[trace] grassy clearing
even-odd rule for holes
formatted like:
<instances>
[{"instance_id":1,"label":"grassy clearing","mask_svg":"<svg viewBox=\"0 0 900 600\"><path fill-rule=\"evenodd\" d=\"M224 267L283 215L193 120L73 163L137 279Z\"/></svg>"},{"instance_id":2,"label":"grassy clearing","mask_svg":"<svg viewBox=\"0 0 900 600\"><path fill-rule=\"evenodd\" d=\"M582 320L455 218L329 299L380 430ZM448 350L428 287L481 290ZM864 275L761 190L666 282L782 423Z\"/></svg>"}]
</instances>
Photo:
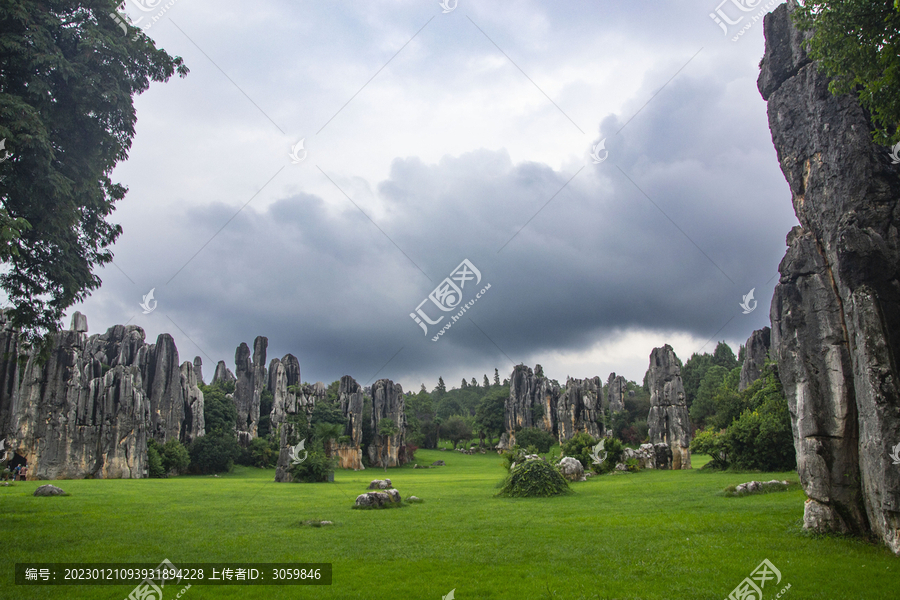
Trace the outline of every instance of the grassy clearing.
<instances>
[{"instance_id":1,"label":"grassy clearing","mask_svg":"<svg viewBox=\"0 0 900 600\"><path fill-rule=\"evenodd\" d=\"M794 473L758 474L656 471L596 477L571 485L574 494L542 499L493 497L505 473L496 454L476 455L419 450L416 461L423 465L442 458L448 466L433 469L393 468L386 473L403 496L416 495L425 502L387 511L351 511L354 500L372 479L386 477L383 470L336 473L334 484L274 484L274 472L243 468L223 477L183 477L161 480L79 480L55 482L71 496L35 498L30 495L41 482L20 482L16 487L0 487L0 524L3 534L0 597L13 599L94 598L123 600L134 586L33 587L13 585L14 562L159 562L165 558L178 562L331 562L334 566L332 587L194 586L183 595L184 600L227 598L439 599L455 587L457 599L706 599L722 600L766 557L792 586L782 598L897 598L900 587L900 560L881 547L850 538L808 536L800 531L804 496L801 490L726 499L724 488L753 479L789 479ZM324 519L335 523L324 528L303 524Z\"/></svg>"}]
</instances>

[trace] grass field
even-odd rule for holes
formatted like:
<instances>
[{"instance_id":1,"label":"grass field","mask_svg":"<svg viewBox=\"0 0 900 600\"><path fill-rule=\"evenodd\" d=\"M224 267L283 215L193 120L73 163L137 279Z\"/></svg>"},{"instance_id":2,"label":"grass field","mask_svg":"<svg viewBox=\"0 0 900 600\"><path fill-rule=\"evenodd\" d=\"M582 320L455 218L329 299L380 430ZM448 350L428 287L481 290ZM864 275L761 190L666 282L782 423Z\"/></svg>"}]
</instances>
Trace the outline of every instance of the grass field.
<instances>
[{"instance_id":1,"label":"grass field","mask_svg":"<svg viewBox=\"0 0 900 600\"><path fill-rule=\"evenodd\" d=\"M13 575L15 562L174 562L333 562L332 586L192 586L181 598L440 599L454 589L457 600L556 598L723 599L766 558L782 572L781 584L765 586L765 600L791 584L781 598L900 599L900 561L882 547L854 539L810 536L800 530L804 496L801 490L726 499L724 487L754 479L797 479L794 473L760 474L654 471L597 477L573 485L574 494L548 499L494 499L503 471L497 454L466 456L458 453L419 450L418 464L444 459L448 466L434 469L390 468L386 474L403 496L417 495L425 502L395 510L361 511L349 508L371 479L385 477L384 470L337 471L334 484L274 484L274 472L240 467L227 476L132 480L77 480L57 482L70 496L35 498L32 493L41 482L23 482L0 490L0 525L2 529L0 595L5 599L97 598L123 600L135 586L16 586ZM335 526L318 528L300 525L306 519L332 520ZM167 586L167 600L181 589Z\"/></svg>"}]
</instances>

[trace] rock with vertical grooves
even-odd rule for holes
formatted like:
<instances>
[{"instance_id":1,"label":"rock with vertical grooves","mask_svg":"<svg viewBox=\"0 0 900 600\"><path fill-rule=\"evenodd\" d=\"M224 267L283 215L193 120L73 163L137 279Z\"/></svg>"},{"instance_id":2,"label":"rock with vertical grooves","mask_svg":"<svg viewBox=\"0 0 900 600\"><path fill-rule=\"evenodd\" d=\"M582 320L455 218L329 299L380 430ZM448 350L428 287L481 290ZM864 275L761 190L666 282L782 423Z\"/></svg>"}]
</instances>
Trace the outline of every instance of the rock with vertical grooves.
<instances>
[{"instance_id":1,"label":"rock with vertical grooves","mask_svg":"<svg viewBox=\"0 0 900 600\"><path fill-rule=\"evenodd\" d=\"M815 530L846 532L880 538L895 554L900 555L900 470L889 461L888 450L900 441L900 264L900 177L886 150L871 140L872 125L854 95L832 96L826 75L806 57L799 42L804 35L792 26L790 15L797 5L793 1L776 8L765 20L766 49L757 86L768 104L769 126L782 170L791 190L793 207L801 226L791 230L771 308L772 348L791 414L798 470L805 493L804 527Z\"/></svg>"},{"instance_id":2,"label":"rock with vertical grooves","mask_svg":"<svg viewBox=\"0 0 900 600\"><path fill-rule=\"evenodd\" d=\"M171 334L159 334L156 344L150 346L148 362L142 366L142 374L150 403L151 419L149 434L161 444L170 439L181 439L182 427L185 415L185 406L178 353Z\"/></svg>"},{"instance_id":3,"label":"rock with vertical grooves","mask_svg":"<svg viewBox=\"0 0 900 600\"><path fill-rule=\"evenodd\" d=\"M744 349L744 354L741 369L739 384L739 391L742 391L755 381L762 375L765 362L768 357L771 344L771 330L768 326L754 331L748 339Z\"/></svg>"},{"instance_id":4,"label":"rock with vertical grooves","mask_svg":"<svg viewBox=\"0 0 900 600\"><path fill-rule=\"evenodd\" d=\"M50 357L44 364L28 353L23 370L9 368L12 364L0 361L0 421L10 447L26 459L32 477L44 479L71 478L138 478L147 476L147 441L151 436L163 442L173 438L187 443L204 433L202 393L197 385L191 362L178 366L178 354L171 336L162 333L154 345L145 344L145 333L140 327L116 325L104 333L87 337L85 322L73 317L73 329L52 334ZM19 353L18 347L10 341L17 338L0 312L0 346L9 349L12 357Z\"/></svg>"},{"instance_id":5,"label":"rock with vertical grooves","mask_svg":"<svg viewBox=\"0 0 900 600\"><path fill-rule=\"evenodd\" d=\"M291 448L300 442L304 435L316 402L325 399L325 385L300 384L300 370L299 361L292 355L288 354L280 360L274 359L271 364L275 373L273 378L271 371L268 380L273 396L273 405L270 417L272 430L278 438L280 450L276 468L275 482L292 482L290 454Z\"/></svg>"},{"instance_id":6,"label":"rock with vertical grooves","mask_svg":"<svg viewBox=\"0 0 900 600\"><path fill-rule=\"evenodd\" d=\"M180 371L182 391L182 396L184 404L184 415L179 436L180 441L186 445L205 433L204 400L203 394L199 387L200 382L195 369L195 363L185 361L181 366Z\"/></svg>"},{"instance_id":7,"label":"rock with vertical grooves","mask_svg":"<svg viewBox=\"0 0 900 600\"><path fill-rule=\"evenodd\" d=\"M690 469L690 445L692 428L685 397L678 360L671 346L667 344L660 348L654 348L651 353L648 380L651 396L651 406L648 419L650 442L654 444L664 443L669 445L672 453L672 469Z\"/></svg>"},{"instance_id":8,"label":"rock with vertical grooves","mask_svg":"<svg viewBox=\"0 0 900 600\"><path fill-rule=\"evenodd\" d=\"M236 426L238 438L242 445L247 446L257 434L261 393L267 384L266 369L265 363L266 359L267 337L259 336L255 339L252 357L247 343L242 343L237 349L235 355L235 375L236 379L234 397L237 413L237 421Z\"/></svg>"},{"instance_id":9,"label":"rock with vertical grooves","mask_svg":"<svg viewBox=\"0 0 900 600\"><path fill-rule=\"evenodd\" d=\"M77 311L73 313L71 321L70 330L81 333L88 333L88 328L87 319L85 315Z\"/></svg>"},{"instance_id":10,"label":"rock with vertical grooves","mask_svg":"<svg viewBox=\"0 0 900 600\"><path fill-rule=\"evenodd\" d=\"M516 430L524 428L537 428L557 435L556 416L560 388L558 383L544 377L541 365L536 365L534 372L529 368L522 364L515 366L510 377L510 394L505 403L504 411L505 427L509 437L514 440Z\"/></svg>"},{"instance_id":11,"label":"rock with vertical grooves","mask_svg":"<svg viewBox=\"0 0 900 600\"><path fill-rule=\"evenodd\" d=\"M205 381L203 377L202 370L202 360L200 356L196 356L193 361L193 370L199 385L205 385Z\"/></svg>"},{"instance_id":12,"label":"rock with vertical grooves","mask_svg":"<svg viewBox=\"0 0 900 600\"><path fill-rule=\"evenodd\" d=\"M602 436L601 427L597 422L601 415L601 403L602 383L599 377L584 379L567 378L565 390L561 392L558 402L557 417L558 438L561 444L580 432L584 432L596 438Z\"/></svg>"},{"instance_id":13,"label":"rock with vertical grooves","mask_svg":"<svg viewBox=\"0 0 900 600\"><path fill-rule=\"evenodd\" d=\"M373 438L368 447L368 451L370 463L373 467L390 467L399 466L407 462L405 451L406 420L404 399L402 385L393 383L390 379L380 379L372 387L372 409L371 422ZM396 432L392 435L384 436L379 433L383 421L393 422Z\"/></svg>"},{"instance_id":14,"label":"rock with vertical grooves","mask_svg":"<svg viewBox=\"0 0 900 600\"><path fill-rule=\"evenodd\" d=\"M336 447L340 467L358 470L364 469L362 462L362 425L364 398L361 386L351 377L347 375L341 378L339 386L339 405L346 422L343 436L350 439L346 441L339 441Z\"/></svg>"},{"instance_id":15,"label":"rock with vertical grooves","mask_svg":"<svg viewBox=\"0 0 900 600\"><path fill-rule=\"evenodd\" d=\"M621 412L625 410L624 400L627 394L627 380L622 376L617 376L614 372L609 375L607 386L607 391L609 410L610 414L617 412Z\"/></svg>"}]
</instances>

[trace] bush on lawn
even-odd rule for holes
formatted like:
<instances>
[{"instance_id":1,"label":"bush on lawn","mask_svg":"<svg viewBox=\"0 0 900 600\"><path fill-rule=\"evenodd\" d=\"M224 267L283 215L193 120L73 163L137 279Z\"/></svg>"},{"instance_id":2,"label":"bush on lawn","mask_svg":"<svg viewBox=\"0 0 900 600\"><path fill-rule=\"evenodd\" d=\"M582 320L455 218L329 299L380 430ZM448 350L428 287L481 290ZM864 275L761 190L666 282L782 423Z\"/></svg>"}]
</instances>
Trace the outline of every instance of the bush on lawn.
<instances>
[{"instance_id":1,"label":"bush on lawn","mask_svg":"<svg viewBox=\"0 0 900 600\"><path fill-rule=\"evenodd\" d=\"M500 491L497 495L503 497L549 497L564 494L571 492L567 481L556 467L542 460L531 460L516 466L508 475Z\"/></svg>"},{"instance_id":2,"label":"bush on lawn","mask_svg":"<svg viewBox=\"0 0 900 600\"><path fill-rule=\"evenodd\" d=\"M515 433L515 440L517 445L523 448L529 448L532 446L541 454L549 452L550 448L557 442L556 438L550 433L536 428L525 428Z\"/></svg>"}]
</instances>

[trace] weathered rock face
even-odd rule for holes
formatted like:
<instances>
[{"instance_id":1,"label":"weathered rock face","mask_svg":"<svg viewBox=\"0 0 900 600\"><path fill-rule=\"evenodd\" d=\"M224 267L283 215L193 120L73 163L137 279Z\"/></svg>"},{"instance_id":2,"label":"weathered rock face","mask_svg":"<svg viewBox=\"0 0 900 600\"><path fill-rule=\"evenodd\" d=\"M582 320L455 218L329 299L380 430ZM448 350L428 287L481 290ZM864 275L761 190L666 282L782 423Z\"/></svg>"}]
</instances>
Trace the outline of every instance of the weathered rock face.
<instances>
[{"instance_id":1,"label":"weathered rock face","mask_svg":"<svg viewBox=\"0 0 900 600\"><path fill-rule=\"evenodd\" d=\"M82 478L89 476L101 478L138 478L146 475L146 451L148 437L153 436L163 442L172 438L187 443L204 433L202 393L197 386L191 362L178 367L178 355L170 336L162 334L154 345L146 345L144 330L135 326L113 326L105 334L86 337L87 323L83 315L76 314L72 320L73 329L54 334L50 358L42 365L30 354L21 373L6 362L0 363L0 423L4 423L8 444L27 460L30 475L39 479ZM4 317L0 316L0 346L17 351L15 337Z\"/></svg>"},{"instance_id":2,"label":"weathered rock face","mask_svg":"<svg viewBox=\"0 0 900 600\"><path fill-rule=\"evenodd\" d=\"M202 360L200 356L196 356L193 361L193 370L199 385L205 385L205 380L203 379L202 368Z\"/></svg>"},{"instance_id":3,"label":"weathered rock face","mask_svg":"<svg viewBox=\"0 0 900 600\"><path fill-rule=\"evenodd\" d=\"M617 412L621 412L625 410L624 400L627 395L627 380L622 376L617 376L614 372L610 374L607 383L607 391L609 410L610 414Z\"/></svg>"},{"instance_id":4,"label":"weathered rock face","mask_svg":"<svg viewBox=\"0 0 900 600\"><path fill-rule=\"evenodd\" d=\"M275 482L290 482L292 478L289 472L291 466L290 453L291 447L300 442L306 431L305 426L308 422L317 400L324 398L324 385L301 385L299 360L291 354L287 354L281 360L275 359L271 362L268 377L268 389L273 395L273 403L270 419L273 435L278 436L280 447L279 457L276 466Z\"/></svg>"},{"instance_id":5,"label":"weathered rock face","mask_svg":"<svg viewBox=\"0 0 900 600\"><path fill-rule=\"evenodd\" d=\"M791 189L794 210L801 224L787 236L788 250L779 268L781 275L771 306L772 346L790 408L799 475L808 498L804 518L806 528L877 535L894 552L900 555L900 471L888 458L889 448L900 441L900 235L900 175L889 162L887 150L872 143L867 116L853 96L834 97L827 89L828 80L805 55L800 44L804 36L789 21L794 2L780 6L765 18L766 50L757 87L768 102L769 124L781 167Z\"/></svg>"},{"instance_id":6,"label":"weathered rock face","mask_svg":"<svg viewBox=\"0 0 900 600\"><path fill-rule=\"evenodd\" d=\"M601 426L596 422L602 415L601 401L602 383L599 377L585 379L578 379L568 378L565 389L560 395L557 407L557 426L560 443L567 441L580 432L585 432L596 438L602 435Z\"/></svg>"},{"instance_id":7,"label":"weathered rock face","mask_svg":"<svg viewBox=\"0 0 900 600\"><path fill-rule=\"evenodd\" d=\"M219 382L228 383L235 383L236 379L233 373L227 367L225 361L218 361L211 384L215 384Z\"/></svg>"},{"instance_id":8,"label":"weathered rock face","mask_svg":"<svg viewBox=\"0 0 900 600\"><path fill-rule=\"evenodd\" d=\"M524 365L516 365L510 377L510 395L505 404L505 429L512 438L516 430L522 428L537 428L557 435L556 418L560 388L558 383L544 377L541 365L536 365L534 372Z\"/></svg>"},{"instance_id":9,"label":"weathered rock face","mask_svg":"<svg viewBox=\"0 0 900 600\"><path fill-rule=\"evenodd\" d=\"M351 437L349 441L339 442L336 446L336 451L339 458L339 467L357 470L365 469L362 463L362 422L364 398L361 386L350 376L343 376L340 381L339 388L339 398L340 408L344 417L347 421L343 435Z\"/></svg>"},{"instance_id":10,"label":"weathered rock face","mask_svg":"<svg viewBox=\"0 0 900 600\"><path fill-rule=\"evenodd\" d=\"M243 342L237 349L235 356L236 377L234 399L237 411L237 421L236 426L239 439L244 446L249 445L250 441L257 436L261 393L267 384L265 360L268 341L266 337L259 336L255 339L252 357L248 346Z\"/></svg>"},{"instance_id":11,"label":"weathered rock face","mask_svg":"<svg viewBox=\"0 0 900 600\"><path fill-rule=\"evenodd\" d=\"M742 391L755 381L762 375L765 362L768 356L771 345L771 330L768 326L761 329L754 331L748 339L744 349L744 354L740 376L739 387L739 391Z\"/></svg>"},{"instance_id":12,"label":"weathered rock face","mask_svg":"<svg viewBox=\"0 0 900 600\"><path fill-rule=\"evenodd\" d=\"M368 448L368 452L370 463L373 467L390 467L404 465L408 460L405 454L406 432L406 423L405 406L402 386L387 379L383 379L375 382L372 388L372 409L371 422L373 434L373 439ZM397 434L386 436L379 434L381 423L386 420L394 423Z\"/></svg>"},{"instance_id":13,"label":"weathered rock face","mask_svg":"<svg viewBox=\"0 0 900 600\"><path fill-rule=\"evenodd\" d=\"M678 361L673 349L667 344L660 348L654 348L651 353L648 379L651 396L651 406L648 418L650 442L654 444L667 443L672 450L672 469L691 469L689 448L692 434L692 429L684 392Z\"/></svg>"}]
</instances>

